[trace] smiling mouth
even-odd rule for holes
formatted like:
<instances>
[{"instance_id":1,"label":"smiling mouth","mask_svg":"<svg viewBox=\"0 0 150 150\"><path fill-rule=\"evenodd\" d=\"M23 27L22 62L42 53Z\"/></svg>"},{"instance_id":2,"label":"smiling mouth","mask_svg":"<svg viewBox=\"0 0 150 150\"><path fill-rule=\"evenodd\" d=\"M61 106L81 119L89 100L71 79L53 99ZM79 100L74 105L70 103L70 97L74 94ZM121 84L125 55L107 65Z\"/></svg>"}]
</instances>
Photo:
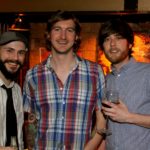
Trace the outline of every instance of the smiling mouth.
<instances>
[{"instance_id":1,"label":"smiling mouth","mask_svg":"<svg viewBox=\"0 0 150 150\"><path fill-rule=\"evenodd\" d=\"M64 42L58 42L60 46L61 45L66 45L68 43Z\"/></svg>"},{"instance_id":2,"label":"smiling mouth","mask_svg":"<svg viewBox=\"0 0 150 150\"><path fill-rule=\"evenodd\" d=\"M8 63L10 65L15 66L19 65L17 63L9 62Z\"/></svg>"},{"instance_id":3,"label":"smiling mouth","mask_svg":"<svg viewBox=\"0 0 150 150\"><path fill-rule=\"evenodd\" d=\"M117 53L119 51L116 49L110 49L110 52L113 53Z\"/></svg>"},{"instance_id":4,"label":"smiling mouth","mask_svg":"<svg viewBox=\"0 0 150 150\"><path fill-rule=\"evenodd\" d=\"M57 42L60 44L67 44L67 41L65 40L58 40Z\"/></svg>"},{"instance_id":5,"label":"smiling mouth","mask_svg":"<svg viewBox=\"0 0 150 150\"><path fill-rule=\"evenodd\" d=\"M119 49L117 48L110 48L110 53L118 53L119 51Z\"/></svg>"},{"instance_id":6,"label":"smiling mouth","mask_svg":"<svg viewBox=\"0 0 150 150\"><path fill-rule=\"evenodd\" d=\"M13 63L12 62L8 63L8 64L11 70L16 71L17 68L18 70L18 64L17 63Z\"/></svg>"},{"instance_id":7,"label":"smiling mouth","mask_svg":"<svg viewBox=\"0 0 150 150\"><path fill-rule=\"evenodd\" d=\"M117 54L117 52L110 52L110 54Z\"/></svg>"}]
</instances>

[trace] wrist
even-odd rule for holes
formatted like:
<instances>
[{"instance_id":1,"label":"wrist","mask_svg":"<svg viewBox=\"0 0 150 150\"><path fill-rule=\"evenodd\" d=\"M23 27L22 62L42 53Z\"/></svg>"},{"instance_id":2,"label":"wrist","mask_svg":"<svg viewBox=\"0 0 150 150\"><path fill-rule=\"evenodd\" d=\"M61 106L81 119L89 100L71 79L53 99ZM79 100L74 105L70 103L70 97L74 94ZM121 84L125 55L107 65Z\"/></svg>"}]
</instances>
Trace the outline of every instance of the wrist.
<instances>
[{"instance_id":1,"label":"wrist","mask_svg":"<svg viewBox=\"0 0 150 150\"><path fill-rule=\"evenodd\" d=\"M133 113L129 113L127 116L127 120L126 118L125 122L128 123L132 124L133 122L134 114Z\"/></svg>"},{"instance_id":2,"label":"wrist","mask_svg":"<svg viewBox=\"0 0 150 150\"><path fill-rule=\"evenodd\" d=\"M98 128L95 129L97 134L101 136L105 136L105 132L106 128L96 129Z\"/></svg>"}]
</instances>

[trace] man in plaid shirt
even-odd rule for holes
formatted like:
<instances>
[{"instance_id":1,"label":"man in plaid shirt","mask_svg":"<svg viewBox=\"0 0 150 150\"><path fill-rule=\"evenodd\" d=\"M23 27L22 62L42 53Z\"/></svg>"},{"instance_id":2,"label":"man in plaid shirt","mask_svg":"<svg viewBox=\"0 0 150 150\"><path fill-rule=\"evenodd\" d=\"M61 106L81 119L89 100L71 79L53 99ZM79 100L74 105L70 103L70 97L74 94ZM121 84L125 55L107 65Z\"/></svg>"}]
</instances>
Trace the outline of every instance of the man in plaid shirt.
<instances>
[{"instance_id":1,"label":"man in plaid shirt","mask_svg":"<svg viewBox=\"0 0 150 150\"><path fill-rule=\"evenodd\" d=\"M51 52L48 58L40 64L29 70L26 76L26 80L24 86L23 99L24 97L24 110L30 113L34 113L38 122L37 127L37 136L36 134L34 149L38 150L56 150L60 149L71 150L78 150L89 149L91 150L96 148L101 140L102 140L102 136L97 133L91 139L91 134L92 120L93 112L96 111L96 124L98 128L104 128L105 124L103 116L101 112L101 101L103 97L105 85L103 72L101 66L97 64L81 58L75 54L79 47L80 41L80 31L81 29L77 19L73 15L66 12L62 12L60 11L49 20L47 26L47 32L46 39L47 47Z\"/></svg>"}]
</instances>

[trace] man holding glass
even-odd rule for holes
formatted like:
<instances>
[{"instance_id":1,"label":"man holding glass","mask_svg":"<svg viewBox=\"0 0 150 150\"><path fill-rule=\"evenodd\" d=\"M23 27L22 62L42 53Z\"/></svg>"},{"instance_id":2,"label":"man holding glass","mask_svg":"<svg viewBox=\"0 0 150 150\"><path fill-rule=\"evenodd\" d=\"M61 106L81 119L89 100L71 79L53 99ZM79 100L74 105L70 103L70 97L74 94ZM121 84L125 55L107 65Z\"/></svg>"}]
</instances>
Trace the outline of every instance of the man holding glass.
<instances>
[{"instance_id":1,"label":"man holding glass","mask_svg":"<svg viewBox=\"0 0 150 150\"><path fill-rule=\"evenodd\" d=\"M133 149L139 150L143 149L144 150L149 150L150 146L149 141L150 143L150 64L142 63L136 61L132 56L132 49L134 41L134 36L133 32L131 28L127 23L120 19L113 19L115 20L110 20L106 22L101 26L98 37L98 42L106 57L111 63L111 72L107 75L106 80L106 84L107 90L116 90L119 94L119 103L117 104L113 103L109 101L105 101L102 103L110 107L102 107L104 114L109 117L108 125L108 129L110 130L112 134L106 137L106 149L109 150L135 150Z\"/></svg>"}]
</instances>

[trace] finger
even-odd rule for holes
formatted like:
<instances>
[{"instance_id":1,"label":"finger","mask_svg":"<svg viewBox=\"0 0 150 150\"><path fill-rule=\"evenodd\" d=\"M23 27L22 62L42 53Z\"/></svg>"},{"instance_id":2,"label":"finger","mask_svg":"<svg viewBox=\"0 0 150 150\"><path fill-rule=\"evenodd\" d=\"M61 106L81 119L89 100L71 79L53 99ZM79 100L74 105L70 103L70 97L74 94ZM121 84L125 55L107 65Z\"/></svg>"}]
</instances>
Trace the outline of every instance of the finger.
<instances>
[{"instance_id":1,"label":"finger","mask_svg":"<svg viewBox=\"0 0 150 150\"><path fill-rule=\"evenodd\" d=\"M104 100L103 99L102 104L110 104L110 101L106 100Z\"/></svg>"},{"instance_id":2,"label":"finger","mask_svg":"<svg viewBox=\"0 0 150 150\"><path fill-rule=\"evenodd\" d=\"M111 105L110 101L108 104L108 102L104 102L103 104L102 102L102 107L109 108L110 108L110 103Z\"/></svg>"},{"instance_id":3,"label":"finger","mask_svg":"<svg viewBox=\"0 0 150 150\"><path fill-rule=\"evenodd\" d=\"M102 110L102 112L106 115L108 113L115 114L116 113L115 110L116 109L103 107Z\"/></svg>"},{"instance_id":4,"label":"finger","mask_svg":"<svg viewBox=\"0 0 150 150\"><path fill-rule=\"evenodd\" d=\"M110 102L109 106L114 109L118 109L122 104L119 103L121 102L117 103Z\"/></svg>"},{"instance_id":5,"label":"finger","mask_svg":"<svg viewBox=\"0 0 150 150\"><path fill-rule=\"evenodd\" d=\"M107 116L111 118L111 117L115 117L115 114L111 112L105 112L104 114Z\"/></svg>"},{"instance_id":6,"label":"finger","mask_svg":"<svg viewBox=\"0 0 150 150\"><path fill-rule=\"evenodd\" d=\"M106 112L112 111L110 109L112 108L107 106L105 107L106 106L102 106L102 111L108 111Z\"/></svg>"}]
</instances>

